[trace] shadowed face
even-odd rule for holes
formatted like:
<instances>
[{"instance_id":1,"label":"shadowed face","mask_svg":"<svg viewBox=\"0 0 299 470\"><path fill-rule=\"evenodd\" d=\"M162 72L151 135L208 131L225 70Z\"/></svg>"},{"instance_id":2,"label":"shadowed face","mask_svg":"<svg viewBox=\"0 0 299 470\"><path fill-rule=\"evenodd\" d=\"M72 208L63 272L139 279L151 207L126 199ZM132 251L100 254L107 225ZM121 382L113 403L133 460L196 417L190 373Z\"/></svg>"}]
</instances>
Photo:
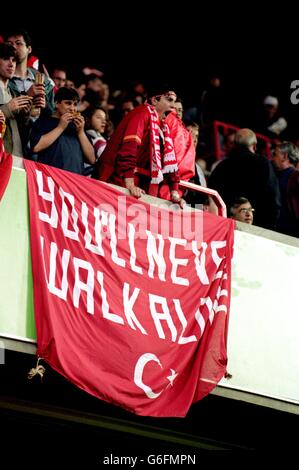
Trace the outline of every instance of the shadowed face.
<instances>
[{"instance_id":1,"label":"shadowed face","mask_svg":"<svg viewBox=\"0 0 299 470\"><path fill-rule=\"evenodd\" d=\"M14 75L16 67L16 59L13 57L11 57L6 59L0 58L0 77L5 81L9 79Z\"/></svg>"}]
</instances>

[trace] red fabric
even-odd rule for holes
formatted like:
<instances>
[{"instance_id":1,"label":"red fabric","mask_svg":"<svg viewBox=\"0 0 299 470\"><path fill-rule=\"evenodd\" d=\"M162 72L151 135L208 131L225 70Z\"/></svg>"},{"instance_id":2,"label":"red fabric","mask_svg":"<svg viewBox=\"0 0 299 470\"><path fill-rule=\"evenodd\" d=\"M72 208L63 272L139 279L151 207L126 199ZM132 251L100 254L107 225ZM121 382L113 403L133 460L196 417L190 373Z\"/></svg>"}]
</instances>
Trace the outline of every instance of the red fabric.
<instances>
[{"instance_id":1,"label":"red fabric","mask_svg":"<svg viewBox=\"0 0 299 470\"><path fill-rule=\"evenodd\" d=\"M180 179L185 181L189 181L193 177L195 173L195 159L196 153L191 134L185 126L181 119L180 119L172 112L167 116L166 121L169 127L171 136L173 141L177 160L179 167Z\"/></svg>"},{"instance_id":2,"label":"red fabric","mask_svg":"<svg viewBox=\"0 0 299 470\"><path fill-rule=\"evenodd\" d=\"M195 170L195 159L196 153L191 134L185 126L181 119L178 118L176 114L173 112L166 117L166 123L169 127L170 133L173 141L179 172L180 180L189 181L194 176ZM160 197L164 199L170 200L170 194L169 187L164 183L160 188ZM183 191L179 191L180 195L183 196Z\"/></svg>"},{"instance_id":3,"label":"red fabric","mask_svg":"<svg viewBox=\"0 0 299 470\"><path fill-rule=\"evenodd\" d=\"M31 67L37 70L38 70L39 66L39 59L35 56L31 54L28 59L27 62L27 67Z\"/></svg>"},{"instance_id":4,"label":"red fabric","mask_svg":"<svg viewBox=\"0 0 299 470\"><path fill-rule=\"evenodd\" d=\"M3 142L1 136L0 139L0 200L1 200L5 191L11 175L12 167L12 156L9 154L5 153ZM0 135L2 132L2 126L0 122Z\"/></svg>"},{"instance_id":5,"label":"red fabric","mask_svg":"<svg viewBox=\"0 0 299 470\"><path fill-rule=\"evenodd\" d=\"M98 176L101 181L105 181L124 186L123 178L131 178L135 177L135 184L138 185L147 192L153 195L158 195L158 190L155 188L156 184L153 184L154 192L149 188L151 179L156 177L156 170L150 167L152 161L151 156L152 141L151 134L152 127L150 114L147 105L140 105L125 116L113 134L106 147L101 157ZM165 175L165 179L172 189L177 189L177 183L179 179L178 171ZM167 141L166 151L170 154L172 150L172 146ZM138 180L138 175L145 175L147 178L143 181ZM169 132L165 128L164 133ZM172 137L168 135L168 138Z\"/></svg>"},{"instance_id":6,"label":"red fabric","mask_svg":"<svg viewBox=\"0 0 299 470\"><path fill-rule=\"evenodd\" d=\"M30 213L30 228L36 326L37 330L38 354L57 371L79 387L101 399L141 415L152 416L185 416L191 404L202 398L212 390L225 373L227 360L226 350L234 221L202 212L166 211L125 196L107 185L72 173L25 160L28 182ZM187 233L181 239L178 231L182 222L190 221L199 225L195 235ZM128 238L134 227L144 236ZM203 242L200 236L203 225Z\"/></svg>"},{"instance_id":7,"label":"red fabric","mask_svg":"<svg viewBox=\"0 0 299 470\"><path fill-rule=\"evenodd\" d=\"M108 142L106 147L101 157L99 171L99 180L106 181L123 186L123 177L133 177L137 166L150 171L150 165L149 153L150 147L150 119L149 114L145 105L141 105L134 109L124 117Z\"/></svg>"}]
</instances>

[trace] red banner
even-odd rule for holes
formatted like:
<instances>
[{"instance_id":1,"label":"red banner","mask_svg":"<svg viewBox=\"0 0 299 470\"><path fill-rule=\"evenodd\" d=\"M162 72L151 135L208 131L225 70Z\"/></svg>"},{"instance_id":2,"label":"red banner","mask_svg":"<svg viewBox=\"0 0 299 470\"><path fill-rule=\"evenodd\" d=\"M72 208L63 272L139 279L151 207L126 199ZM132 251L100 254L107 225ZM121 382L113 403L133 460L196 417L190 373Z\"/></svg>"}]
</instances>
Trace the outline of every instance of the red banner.
<instances>
[{"instance_id":1,"label":"red banner","mask_svg":"<svg viewBox=\"0 0 299 470\"><path fill-rule=\"evenodd\" d=\"M26 161L30 209L31 244L38 351L38 355L69 380L92 395L141 415L166 417L185 416L191 404L208 394L225 374L227 361L226 350L229 304L234 221L201 212L181 211L175 204L171 211L144 203L122 193L106 184L48 166Z\"/></svg>"},{"instance_id":2,"label":"red banner","mask_svg":"<svg viewBox=\"0 0 299 470\"><path fill-rule=\"evenodd\" d=\"M12 157L11 155L6 153L4 149L2 138L0 136L0 201L6 189L6 188L11 175L12 167Z\"/></svg>"}]
</instances>

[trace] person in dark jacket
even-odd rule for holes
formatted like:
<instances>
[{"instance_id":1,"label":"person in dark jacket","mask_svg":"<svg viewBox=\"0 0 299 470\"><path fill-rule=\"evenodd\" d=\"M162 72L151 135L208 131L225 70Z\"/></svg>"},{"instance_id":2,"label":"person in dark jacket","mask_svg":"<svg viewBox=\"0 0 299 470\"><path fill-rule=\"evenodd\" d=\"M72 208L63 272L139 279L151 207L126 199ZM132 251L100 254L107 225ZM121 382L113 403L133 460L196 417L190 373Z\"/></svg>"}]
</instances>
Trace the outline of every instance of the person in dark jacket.
<instances>
[{"instance_id":1,"label":"person in dark jacket","mask_svg":"<svg viewBox=\"0 0 299 470\"><path fill-rule=\"evenodd\" d=\"M281 203L279 185L271 163L266 157L255 154L257 139L255 133L249 129L240 129L235 136L235 148L229 153L228 158L220 163L211 174L209 181L209 187L217 190L228 207L231 207L236 197L243 197L247 198L255 209L255 225L270 229L275 229Z\"/></svg>"}]
</instances>

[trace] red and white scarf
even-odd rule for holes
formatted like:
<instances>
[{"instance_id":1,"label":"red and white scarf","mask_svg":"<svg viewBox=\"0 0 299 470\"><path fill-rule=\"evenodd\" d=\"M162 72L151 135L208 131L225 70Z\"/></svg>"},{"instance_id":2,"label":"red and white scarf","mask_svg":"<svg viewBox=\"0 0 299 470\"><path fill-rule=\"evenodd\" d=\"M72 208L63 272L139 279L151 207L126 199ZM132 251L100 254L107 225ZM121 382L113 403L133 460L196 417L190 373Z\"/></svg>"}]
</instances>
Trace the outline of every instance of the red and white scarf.
<instances>
[{"instance_id":1,"label":"red and white scarf","mask_svg":"<svg viewBox=\"0 0 299 470\"><path fill-rule=\"evenodd\" d=\"M160 126L160 120L157 112L153 106L146 104L148 110L150 114L151 151L151 184L158 184L163 181L163 174L172 173L178 171L178 167L173 144L168 125L163 121ZM164 146L163 154L161 154L160 143L160 139L162 139Z\"/></svg>"}]
</instances>

